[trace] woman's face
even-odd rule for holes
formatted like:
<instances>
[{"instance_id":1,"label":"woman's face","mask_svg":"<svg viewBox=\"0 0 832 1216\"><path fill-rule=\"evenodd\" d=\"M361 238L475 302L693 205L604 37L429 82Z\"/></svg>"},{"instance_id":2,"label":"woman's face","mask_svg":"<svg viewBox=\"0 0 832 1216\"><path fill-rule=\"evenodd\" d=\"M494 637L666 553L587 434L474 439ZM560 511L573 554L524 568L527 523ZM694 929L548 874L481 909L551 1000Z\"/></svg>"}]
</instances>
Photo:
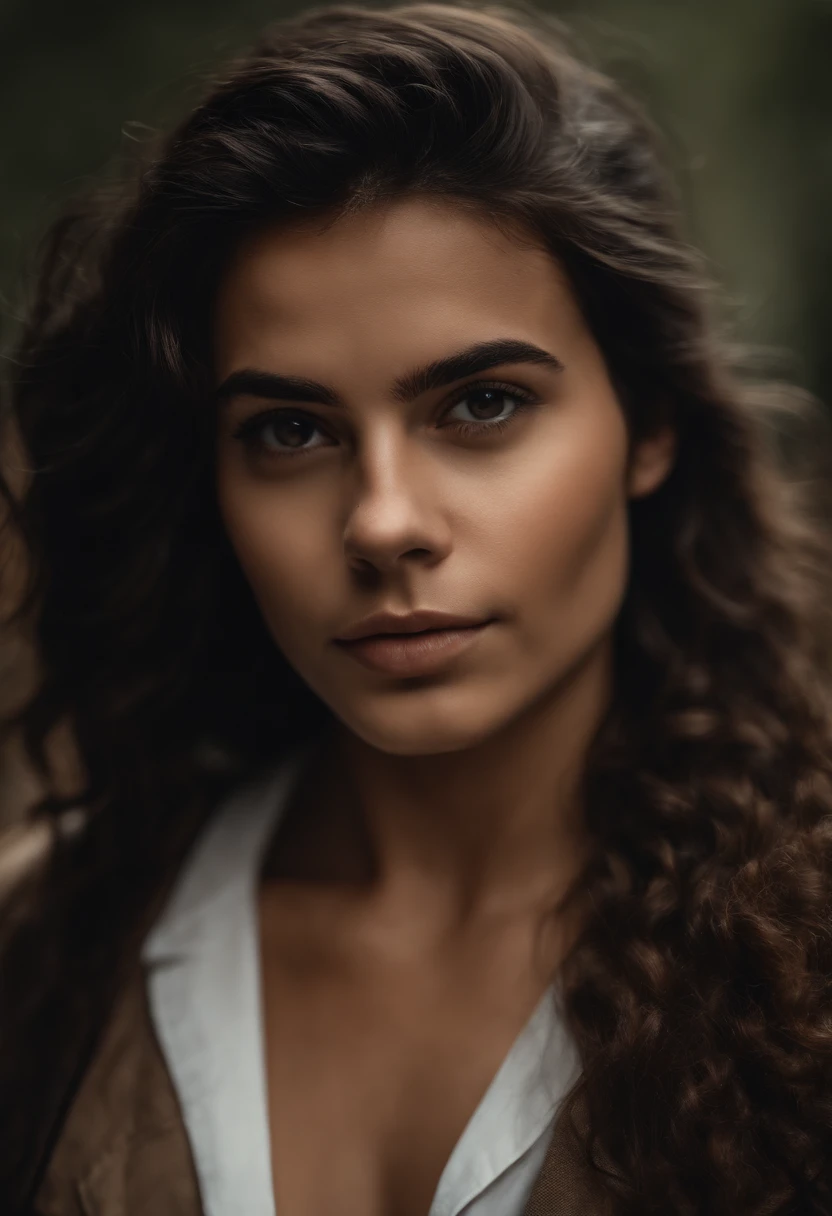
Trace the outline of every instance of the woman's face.
<instances>
[{"instance_id":1,"label":"woman's face","mask_svg":"<svg viewBox=\"0 0 832 1216\"><path fill-rule=\"evenodd\" d=\"M308 224L264 232L239 251L220 289L214 323L218 406L218 494L225 527L275 642L302 677L353 733L386 752L404 754L447 752L480 743L532 707L544 703L607 642L624 592L628 561L626 499L653 491L668 471L672 443L662 435L629 452L625 421L602 358L562 272L549 254L500 234L493 226L448 203L409 199L323 227ZM425 611L446 614L447 619L367 620L380 614L398 617Z\"/></svg>"}]
</instances>

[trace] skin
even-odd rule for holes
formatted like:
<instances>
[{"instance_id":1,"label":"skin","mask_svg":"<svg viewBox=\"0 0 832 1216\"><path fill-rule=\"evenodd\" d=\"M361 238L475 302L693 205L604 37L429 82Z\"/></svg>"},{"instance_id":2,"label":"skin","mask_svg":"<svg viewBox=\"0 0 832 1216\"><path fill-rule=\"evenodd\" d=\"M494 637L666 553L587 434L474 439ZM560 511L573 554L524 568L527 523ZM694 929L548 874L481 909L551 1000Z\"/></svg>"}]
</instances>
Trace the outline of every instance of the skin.
<instances>
[{"instance_id":1,"label":"skin","mask_svg":"<svg viewBox=\"0 0 832 1216\"><path fill-rule=\"evenodd\" d=\"M624 594L628 565L627 500L653 492L672 467L673 436L664 431L633 446L604 362L562 270L546 252L451 203L409 198L326 225L305 223L259 233L238 251L218 294L215 330L216 384L248 370L321 381L340 402L269 400L252 392L224 392L218 410L217 487L225 527L277 646L334 713L334 727L318 744L269 853L258 895L273 1173L277 1208L296 1216L426 1213L449 1154L506 1053L545 990L579 926L579 914L551 913L586 856L579 783L586 752L611 697L611 631ZM369 670L332 641L371 612L430 608L492 620L470 647L432 676L408 680ZM554 358L549 362L506 361L400 400L393 382L420 367L480 343L504 339L531 344ZM311 450L286 455L292 441Z\"/></svg>"}]
</instances>

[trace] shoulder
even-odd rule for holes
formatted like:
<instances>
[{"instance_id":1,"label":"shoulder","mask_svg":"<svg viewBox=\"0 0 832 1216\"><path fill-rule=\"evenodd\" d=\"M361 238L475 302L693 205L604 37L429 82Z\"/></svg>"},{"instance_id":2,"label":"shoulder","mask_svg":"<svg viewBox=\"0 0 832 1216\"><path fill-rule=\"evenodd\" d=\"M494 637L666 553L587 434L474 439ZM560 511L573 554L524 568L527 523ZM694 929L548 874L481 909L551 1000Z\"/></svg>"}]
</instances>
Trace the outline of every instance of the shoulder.
<instances>
[{"instance_id":1,"label":"shoulder","mask_svg":"<svg viewBox=\"0 0 832 1216\"><path fill-rule=\"evenodd\" d=\"M41 1216L101 1213L107 1216L198 1216L201 1209L192 1153L177 1093L157 1033L157 1020L152 1016L148 987L149 974L167 970L172 958L193 947L208 905L225 905L236 884L246 880L288 788L293 765L283 764L230 788L212 807L146 919L136 961L120 989L65 1118L38 1194L36 1213Z\"/></svg>"},{"instance_id":2,"label":"shoulder","mask_svg":"<svg viewBox=\"0 0 832 1216\"><path fill-rule=\"evenodd\" d=\"M176 1096L155 1036L149 1012L143 970L137 966L124 984L64 1122L35 1202L37 1216L156 1216L200 1216L201 1209L192 1159Z\"/></svg>"},{"instance_id":3,"label":"shoulder","mask_svg":"<svg viewBox=\"0 0 832 1216\"><path fill-rule=\"evenodd\" d=\"M536 1179L522 1216L612 1216L612 1194L603 1184L603 1175L615 1172L611 1162L600 1154L597 1164L590 1163L585 1145L589 1125L585 1100L580 1089L573 1101L566 1101L556 1121L543 1165Z\"/></svg>"}]
</instances>

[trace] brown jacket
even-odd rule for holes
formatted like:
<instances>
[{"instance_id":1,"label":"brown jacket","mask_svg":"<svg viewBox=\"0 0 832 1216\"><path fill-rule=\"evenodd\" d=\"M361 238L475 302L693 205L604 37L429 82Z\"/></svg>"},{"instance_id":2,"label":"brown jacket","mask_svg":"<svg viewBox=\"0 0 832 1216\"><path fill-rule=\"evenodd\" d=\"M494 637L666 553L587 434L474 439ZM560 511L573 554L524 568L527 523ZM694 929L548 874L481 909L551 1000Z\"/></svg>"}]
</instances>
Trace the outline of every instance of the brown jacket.
<instances>
[{"instance_id":1,"label":"brown jacket","mask_svg":"<svg viewBox=\"0 0 832 1216\"><path fill-rule=\"evenodd\" d=\"M176 1095L152 1027L142 971L137 969L126 985L64 1123L37 1194L33 1216L203 1216L195 1171ZM525 1211L525 1216L604 1216L608 1211L602 1189L583 1163L570 1125L562 1117L556 1126L546 1159Z\"/></svg>"}]
</instances>

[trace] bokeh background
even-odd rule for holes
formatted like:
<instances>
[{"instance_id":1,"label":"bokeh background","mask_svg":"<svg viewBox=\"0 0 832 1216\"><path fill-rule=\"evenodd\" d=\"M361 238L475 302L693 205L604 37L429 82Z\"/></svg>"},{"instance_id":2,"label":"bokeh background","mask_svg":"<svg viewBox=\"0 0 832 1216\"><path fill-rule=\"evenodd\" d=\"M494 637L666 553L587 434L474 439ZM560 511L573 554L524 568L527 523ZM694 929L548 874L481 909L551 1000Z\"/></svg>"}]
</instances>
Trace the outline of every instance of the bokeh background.
<instances>
[{"instance_id":1,"label":"bokeh background","mask_svg":"<svg viewBox=\"0 0 832 1216\"><path fill-rule=\"evenodd\" d=\"M739 337L773 351L778 371L832 403L832 351L828 335L832 318L832 0L549 0L541 5L570 22L594 57L635 92L665 131L687 204L690 236L709 256L713 273L728 290ZM113 166L131 145L178 117L199 93L202 80L269 22L304 6L273 0L0 0L0 310L7 340L24 297L36 241L65 198Z\"/></svg>"}]
</instances>

